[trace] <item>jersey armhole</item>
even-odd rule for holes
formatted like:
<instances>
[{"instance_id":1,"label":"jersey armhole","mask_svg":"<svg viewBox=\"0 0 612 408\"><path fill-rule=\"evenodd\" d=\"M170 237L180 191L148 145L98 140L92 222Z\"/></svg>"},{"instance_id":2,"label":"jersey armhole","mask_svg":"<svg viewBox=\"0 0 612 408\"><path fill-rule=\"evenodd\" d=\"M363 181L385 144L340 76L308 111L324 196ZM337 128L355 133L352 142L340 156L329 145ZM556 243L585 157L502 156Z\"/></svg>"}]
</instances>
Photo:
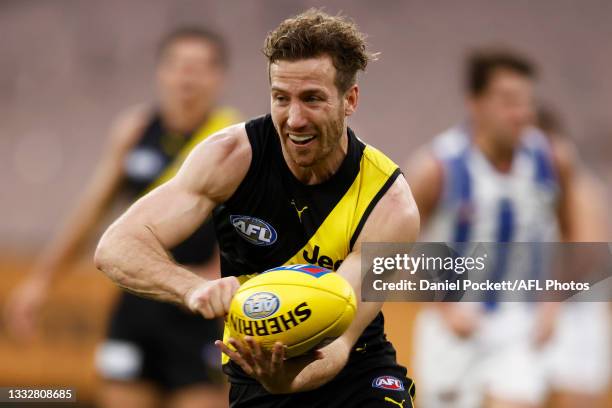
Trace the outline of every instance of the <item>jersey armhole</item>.
<instances>
[{"instance_id":1,"label":"jersey armhole","mask_svg":"<svg viewBox=\"0 0 612 408\"><path fill-rule=\"evenodd\" d=\"M398 166L393 172L386 181L368 205L361 218L356 228L351 237L349 247L349 252L353 250L354 245L370 214L373 210L377 204L384 195L390 188L400 174L402 174L401 170Z\"/></svg>"}]
</instances>

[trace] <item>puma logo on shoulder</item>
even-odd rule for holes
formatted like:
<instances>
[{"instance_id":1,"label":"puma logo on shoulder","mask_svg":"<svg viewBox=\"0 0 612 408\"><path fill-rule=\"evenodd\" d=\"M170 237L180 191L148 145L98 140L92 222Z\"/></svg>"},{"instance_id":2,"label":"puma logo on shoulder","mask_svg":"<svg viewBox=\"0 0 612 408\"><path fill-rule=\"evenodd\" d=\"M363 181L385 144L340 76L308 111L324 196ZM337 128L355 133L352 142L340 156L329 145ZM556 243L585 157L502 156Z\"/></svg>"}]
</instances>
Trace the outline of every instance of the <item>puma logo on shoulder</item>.
<instances>
[{"instance_id":1,"label":"puma logo on shoulder","mask_svg":"<svg viewBox=\"0 0 612 408\"><path fill-rule=\"evenodd\" d=\"M385 396L384 400L391 403L395 405L398 405L400 408L404 408L405 399L400 402L398 402L393 399L389 397Z\"/></svg>"},{"instance_id":2,"label":"puma logo on shoulder","mask_svg":"<svg viewBox=\"0 0 612 408\"><path fill-rule=\"evenodd\" d=\"M295 202L295 200L292 200L291 203L294 207L298 215L300 222L302 221L301 218L303 212L307 209L308 209L308 206L304 206L301 210L299 209L298 208Z\"/></svg>"}]
</instances>

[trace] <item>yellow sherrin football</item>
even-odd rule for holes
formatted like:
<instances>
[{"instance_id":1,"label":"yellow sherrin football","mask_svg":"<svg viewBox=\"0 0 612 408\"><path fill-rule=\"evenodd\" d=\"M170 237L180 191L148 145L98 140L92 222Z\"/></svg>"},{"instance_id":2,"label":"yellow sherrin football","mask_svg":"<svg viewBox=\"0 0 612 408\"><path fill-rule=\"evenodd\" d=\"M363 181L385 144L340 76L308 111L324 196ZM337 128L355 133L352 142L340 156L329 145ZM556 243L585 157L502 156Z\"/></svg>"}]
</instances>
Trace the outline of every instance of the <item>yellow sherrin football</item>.
<instances>
[{"instance_id":1,"label":"yellow sherrin football","mask_svg":"<svg viewBox=\"0 0 612 408\"><path fill-rule=\"evenodd\" d=\"M275 268L264 272L249 280L240 287L233 298L227 320L230 336L240 340L245 336L252 336L265 348L270 349L278 340L287 346L286 357L290 358L305 353L320 344L340 336L348 328L354 317L356 310L356 298L352 287L342 276L327 269L312 265L292 265Z\"/></svg>"}]
</instances>

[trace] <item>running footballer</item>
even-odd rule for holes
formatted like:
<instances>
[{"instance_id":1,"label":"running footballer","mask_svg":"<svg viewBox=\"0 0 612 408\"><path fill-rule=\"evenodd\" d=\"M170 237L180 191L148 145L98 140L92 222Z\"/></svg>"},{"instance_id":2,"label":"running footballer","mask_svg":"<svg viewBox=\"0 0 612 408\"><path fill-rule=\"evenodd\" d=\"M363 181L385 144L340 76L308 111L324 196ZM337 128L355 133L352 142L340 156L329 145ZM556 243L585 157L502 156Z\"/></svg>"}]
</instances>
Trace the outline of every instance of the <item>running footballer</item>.
<instances>
[{"instance_id":1,"label":"running footballer","mask_svg":"<svg viewBox=\"0 0 612 408\"><path fill-rule=\"evenodd\" d=\"M96 251L96 265L120 286L139 295L181 304L207 318L225 316L238 285L256 274L276 266L303 263L329 264L352 284L356 293L360 293L360 250L363 242L413 242L418 236L419 216L408 186L397 165L379 151L361 141L347 125L347 119L356 111L360 95L355 75L365 69L370 59L363 36L349 20L310 10L282 23L266 37L264 53L268 60L271 104L271 113L225 129L198 145L175 177L139 200L105 232ZM277 343L271 352L264 352L251 338L240 344L231 338L217 344L225 353L224 370L231 382L230 399L231 407L411 407L415 388L405 369L397 363L393 346L385 338L381 303L359 301L356 316L347 332L315 353L293 359L284 359L282 344ZM182 268L169 258L166 250L182 240L209 216L213 217L220 246L222 278L208 281ZM232 223L232 216L241 216L274 229L276 239L258 242L256 236L245 239Z\"/></svg>"}]
</instances>

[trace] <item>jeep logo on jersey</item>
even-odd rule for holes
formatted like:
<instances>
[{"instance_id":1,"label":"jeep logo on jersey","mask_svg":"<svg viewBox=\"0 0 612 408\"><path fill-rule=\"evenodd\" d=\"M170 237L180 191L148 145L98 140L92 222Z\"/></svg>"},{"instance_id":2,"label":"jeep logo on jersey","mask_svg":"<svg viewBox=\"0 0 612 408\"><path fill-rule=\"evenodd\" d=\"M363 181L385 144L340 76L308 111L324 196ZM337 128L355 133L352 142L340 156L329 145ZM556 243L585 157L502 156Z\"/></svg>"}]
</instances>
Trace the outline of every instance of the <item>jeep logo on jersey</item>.
<instances>
[{"instance_id":1,"label":"jeep logo on jersey","mask_svg":"<svg viewBox=\"0 0 612 408\"><path fill-rule=\"evenodd\" d=\"M391 376L381 376L374 379L372 383L372 387L377 388L388 390L399 391L403 391L404 387L402 381L395 377Z\"/></svg>"},{"instance_id":2,"label":"jeep logo on jersey","mask_svg":"<svg viewBox=\"0 0 612 408\"><path fill-rule=\"evenodd\" d=\"M230 215L230 221L235 228L239 235L254 245L265 246L273 244L277 238L277 234L274 228L266 222L260 219L248 216L234 215Z\"/></svg>"},{"instance_id":3,"label":"jeep logo on jersey","mask_svg":"<svg viewBox=\"0 0 612 408\"><path fill-rule=\"evenodd\" d=\"M320 254L321 248L317 245L315 245L312 251L312 255L308 250L308 248L305 249L302 254L304 260L310 264L337 271L343 261L344 260L335 260L330 257L326 255Z\"/></svg>"},{"instance_id":4,"label":"jeep logo on jersey","mask_svg":"<svg viewBox=\"0 0 612 408\"><path fill-rule=\"evenodd\" d=\"M258 292L248 297L243 304L243 311L245 315L253 319L262 319L273 315L278 309L280 305L280 300L275 294L268 292Z\"/></svg>"}]
</instances>

